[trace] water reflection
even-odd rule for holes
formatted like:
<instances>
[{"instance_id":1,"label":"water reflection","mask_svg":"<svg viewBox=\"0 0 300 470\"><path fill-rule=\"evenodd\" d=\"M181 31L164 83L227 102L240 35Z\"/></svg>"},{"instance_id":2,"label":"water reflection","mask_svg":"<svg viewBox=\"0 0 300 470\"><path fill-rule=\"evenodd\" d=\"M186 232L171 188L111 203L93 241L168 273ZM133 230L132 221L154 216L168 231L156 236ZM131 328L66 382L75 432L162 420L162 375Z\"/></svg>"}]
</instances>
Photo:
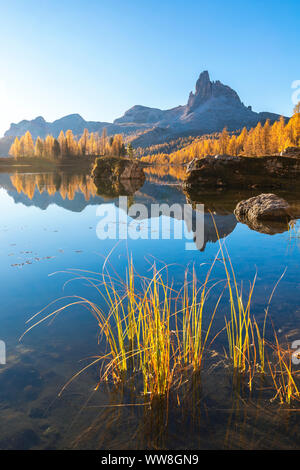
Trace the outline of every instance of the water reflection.
<instances>
[{"instance_id":1,"label":"water reflection","mask_svg":"<svg viewBox=\"0 0 300 470\"><path fill-rule=\"evenodd\" d=\"M17 173L9 177L13 186L19 194L22 193L27 196L32 201L37 190L40 194L47 193L50 197L57 193L61 196L63 200L67 199L73 201L77 192L84 196L85 202L96 196L97 190L90 175L86 174L78 174L62 172L58 173L25 174Z\"/></svg>"},{"instance_id":2,"label":"water reflection","mask_svg":"<svg viewBox=\"0 0 300 470\"><path fill-rule=\"evenodd\" d=\"M190 204L193 209L191 218L186 223L186 229L191 236L200 252L204 250L208 242L215 243L220 238L224 238L234 231L237 221L233 212L238 202L258 194L256 190L236 191L219 191L209 192L185 191L181 190L180 182L184 176L186 170L182 167L171 168L162 166L157 168L145 167L147 181L143 184L138 181L108 182L102 182L97 188L90 175L84 172L80 173L69 172L35 173L16 173L12 175L0 175L0 185L7 190L14 200L28 206L32 205L45 210L52 203L75 212L81 212L86 206L104 203L108 201L115 200L120 196L130 196L129 206L135 202L144 204L148 211L149 217L151 217L151 204L180 204L182 208L181 214L184 214L183 208L186 203ZM273 222L257 222L248 226L253 230L263 233L270 234L283 233L290 229L289 224ZM196 204L204 204L205 213L204 218L204 237L197 237L195 230L197 215ZM291 206L296 216L300 216L300 207L298 194L278 190L278 195L287 199ZM184 217L171 212L170 216L180 221ZM217 235L215 223L218 231Z\"/></svg>"},{"instance_id":3,"label":"water reflection","mask_svg":"<svg viewBox=\"0 0 300 470\"><path fill-rule=\"evenodd\" d=\"M101 182L100 186L96 187L90 175L85 173L60 172L50 173L17 173L8 177L7 175L0 175L0 185L10 193L16 202L21 202L26 205L33 205L45 210L49 204L54 203L75 212L82 211L87 205L96 204L118 198L120 195L135 196L132 200L144 204L148 207L154 203L159 204L168 203L191 204L194 210L197 204L204 204L206 214L211 213L215 220L219 233L220 238L226 237L234 230L237 222L233 212L238 202L260 194L256 191L216 191L212 192L182 191L178 182L184 177L185 168L169 168L164 166L155 168L147 167L144 172L148 175L147 182L143 185L139 181L107 182ZM289 225L276 222L259 222L250 226L251 229L268 234L280 233L289 230ZM205 215L205 230L204 243L197 249L204 250L207 242L217 242L216 231L211 216ZM296 216L300 215L300 206L297 194L278 190L277 195L286 198ZM187 227L189 232L193 231L193 224Z\"/></svg>"},{"instance_id":4,"label":"water reflection","mask_svg":"<svg viewBox=\"0 0 300 470\"><path fill-rule=\"evenodd\" d=\"M58 172L37 174L23 173L17 173L9 177L5 175L0 175L0 184L13 197L14 201L28 206L32 205L41 209L45 209L52 203L78 213L88 206L103 203L107 201L115 200L122 195L132 196L130 206L134 202L144 204L151 218L151 204L179 204L182 209L178 214L171 212L169 216L182 222L184 212L183 208L186 203L192 203L181 190L180 186L166 183L172 181L172 174L167 175L167 180L156 180L156 184L151 179L141 186L139 181L128 181L117 183L102 182L100 186L96 187L90 175L84 173L80 174L72 173ZM213 220L209 212L212 208L205 203L206 213L204 217L204 240L198 241L195 231L197 211L192 211L191 217L187 222L187 229L199 250L204 250L207 242L217 242L217 236ZM213 215L221 239L233 231L236 225L236 219L232 212L225 210L220 207L218 211L214 210ZM158 171L155 175L159 178L161 171ZM146 173L151 171L148 167ZM162 170L163 177L166 172ZM197 204L192 204L195 209Z\"/></svg>"},{"instance_id":5,"label":"water reflection","mask_svg":"<svg viewBox=\"0 0 300 470\"><path fill-rule=\"evenodd\" d=\"M154 166L156 167L146 166L144 169L144 171L147 176L148 181L157 182L162 182L162 180L172 182L179 182L184 179L186 174L186 170L185 166L167 166L161 165L163 166Z\"/></svg>"},{"instance_id":6,"label":"water reflection","mask_svg":"<svg viewBox=\"0 0 300 470\"><path fill-rule=\"evenodd\" d=\"M62 295L62 286L68 277L64 275L48 276L55 271L63 271L69 267L99 272L103 259L114 247L115 241L99 241L95 235L96 216L95 206L109 202L118 205L118 191L97 190L89 174L70 172L0 174L2 219L1 224L1 338L7 342L8 362L6 367L0 367L0 419L4 423L0 438L0 448L93 448L97 449L164 448L180 449L185 448L299 448L299 415L269 401L265 394L245 398L242 387L233 389L233 383L221 360L208 363L207 373L171 398L167 414L165 405L159 401L151 411L144 405L142 396L136 396L134 385L113 389L105 383L96 393L93 389L99 378L99 369L93 368L70 386L60 399L57 395L62 387L83 365L82 360L99 354L97 339L98 330L94 320L75 308L69 315L60 317L51 325L36 329L19 344L18 340L25 328L25 321L52 300ZM133 255L138 272L145 273L149 269L148 256L176 265L171 273L176 288L180 288L184 269L188 265L195 264L200 273L203 265L211 262L217 252L216 235L210 213L214 215L220 236L226 238L231 256L239 275L247 283L258 267L258 290L253 309L256 319L264 317L265 301L286 266L288 270L277 291L272 313L275 327L283 337L293 333L289 338L299 339L299 249L289 250L289 234L279 234L272 237L250 230L236 221L233 211L238 201L256 194L246 193L184 194L180 187L181 170L171 170L146 168L147 178L143 186L134 191L131 202L143 203L149 208L152 203L191 203L196 213L196 202L206 205L204 244L192 252L185 251L181 240L146 240L128 241L128 249ZM111 262L120 275L124 274L127 261L127 247L118 247ZM65 285L64 295L92 296L90 288L83 282ZM20 269L11 266L30 256L45 260L27 265ZM284 195L296 209L298 204L296 195ZM219 323L223 325L224 313L221 309ZM187 231L193 232L192 224Z\"/></svg>"},{"instance_id":7,"label":"water reflection","mask_svg":"<svg viewBox=\"0 0 300 470\"><path fill-rule=\"evenodd\" d=\"M207 192L200 192L195 190L193 191L184 191L188 202L194 206L198 203L204 204L207 211L209 211L213 214L233 214L237 204L241 201L257 196L262 193L261 191L253 190L236 191L228 190L220 190L213 193ZM262 221L258 220L251 223L250 221L242 221L238 220L239 222L246 223L251 230L271 235L288 231L290 228L289 224L281 221L272 220L268 221ZM276 195L285 199L290 205L292 213L295 219L300 218L300 192L298 195L296 191L276 190Z\"/></svg>"}]
</instances>

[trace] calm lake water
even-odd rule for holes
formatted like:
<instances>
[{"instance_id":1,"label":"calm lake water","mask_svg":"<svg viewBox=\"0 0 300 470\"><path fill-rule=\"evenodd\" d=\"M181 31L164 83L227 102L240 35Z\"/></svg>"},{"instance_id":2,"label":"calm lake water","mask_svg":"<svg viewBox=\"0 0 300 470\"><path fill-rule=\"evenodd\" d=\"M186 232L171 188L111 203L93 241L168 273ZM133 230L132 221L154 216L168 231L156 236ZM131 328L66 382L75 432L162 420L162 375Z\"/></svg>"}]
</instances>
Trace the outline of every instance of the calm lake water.
<instances>
[{"instance_id":1,"label":"calm lake water","mask_svg":"<svg viewBox=\"0 0 300 470\"><path fill-rule=\"evenodd\" d=\"M191 394L188 406L180 407L171 401L168 416L162 407L149 411L148 407L136 403L130 386L115 390L111 384L104 384L95 392L100 367L89 368L58 397L60 390L72 376L90 362L99 352L97 324L89 312L80 306L64 311L53 321L37 326L20 341L28 319L52 301L63 296L81 295L101 303L94 289L80 277L83 270L99 273L108 254L111 266L120 276L125 277L128 255L132 254L136 271L146 275L154 262L159 266L168 265L168 275L176 288L181 289L185 268L194 266L201 280L216 256L219 245L211 216L208 211L212 211L220 236L226 243L238 280L247 287L258 272L252 310L258 320L263 318L268 299L276 282L286 270L272 300L270 314L281 341L300 340L300 286L299 282L300 248L299 222L291 231L284 227L274 229L272 234L257 232L237 222L233 212L235 204L246 195L225 193L199 196L196 202L205 204L204 238L195 249L187 250L186 243L194 244L192 231L180 217L170 219L169 239L162 239L160 225L150 226L151 219L133 221L122 213L122 223L129 221L140 225L144 238L123 240L101 239L97 236L100 205L107 210L111 231L119 223L113 219L119 204L117 196L96 188L88 175L68 172L0 174L0 206L1 210L0 233L1 316L0 339L6 342L8 364L0 366L0 412L1 420L0 449L89 448L108 449L161 448L177 449L252 448L300 448L300 412L270 401L271 396L263 383L260 392L246 398L235 391L224 367L214 363L214 372L207 370L195 394ZM185 205L188 196L181 190L179 170L147 169L146 182L129 197L129 203L142 203L149 208L152 203ZM221 303L214 325L216 332L223 327L226 305ZM223 266L217 262L213 275L216 280L225 278ZM287 200L296 207L300 201L292 194L286 194ZM224 345L221 336L212 347L221 352ZM150 230L156 230L156 239L146 238ZM176 238L183 228L187 237Z\"/></svg>"}]
</instances>

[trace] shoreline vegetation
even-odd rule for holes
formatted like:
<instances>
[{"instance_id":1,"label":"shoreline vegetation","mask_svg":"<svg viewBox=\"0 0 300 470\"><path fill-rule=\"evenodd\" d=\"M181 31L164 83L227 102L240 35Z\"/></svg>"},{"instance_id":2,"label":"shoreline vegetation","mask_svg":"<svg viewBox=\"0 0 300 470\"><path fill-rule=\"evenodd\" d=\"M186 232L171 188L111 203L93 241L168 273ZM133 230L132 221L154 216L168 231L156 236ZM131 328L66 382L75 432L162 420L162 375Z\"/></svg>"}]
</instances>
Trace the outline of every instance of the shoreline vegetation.
<instances>
[{"instance_id":1,"label":"shoreline vegetation","mask_svg":"<svg viewBox=\"0 0 300 470\"><path fill-rule=\"evenodd\" d=\"M241 131L229 132L225 127L221 133L216 133L193 138L178 138L178 143L173 141L145 148L134 149L130 140L124 141L122 133L112 136L108 136L105 128L101 136L97 133L90 133L86 128L81 136L74 136L72 130L61 131L57 139L50 135L43 139L39 137L34 141L28 130L23 137L16 137L10 149L9 154L14 160L14 164L42 164L47 160L59 165L72 164L79 160L83 163L92 161L97 157L107 156L137 158L143 163L147 164L174 165L183 165L196 158L200 158L210 155L223 154L258 157L279 154L287 148L300 146L300 101L294 110L294 114L286 124L283 116L272 125L268 119L263 126L260 121L255 128L248 129L244 127ZM8 164L8 159L1 159L1 165ZM169 153L162 153L160 149L170 149ZM174 151L177 145L178 149Z\"/></svg>"},{"instance_id":2,"label":"shoreline vegetation","mask_svg":"<svg viewBox=\"0 0 300 470\"><path fill-rule=\"evenodd\" d=\"M227 154L235 156L249 156L256 157L280 154L284 150L289 147L300 147L300 103L294 108L294 114L286 124L283 116L271 126L269 119L263 125L259 122L255 128L248 129L245 127L240 131L229 133L225 127L222 132L204 136L197 138L186 146L170 153L163 153L159 152L159 146L152 147L157 152L140 157L142 161L150 163L169 164L182 164L187 163L195 158L199 158L211 155L223 154Z\"/></svg>"},{"instance_id":3,"label":"shoreline vegetation","mask_svg":"<svg viewBox=\"0 0 300 470\"><path fill-rule=\"evenodd\" d=\"M134 269L132 258L128 260L125 280L109 265L109 258L105 260L101 274L85 271L71 270L67 272L84 281L96 290L105 307L80 296L67 297L53 302L29 319L27 323L31 324L21 337L43 322L56 318L58 314L81 305L95 317L99 329L98 338L99 349L104 344L104 352L93 358L92 362L79 371L65 384L59 395L67 388L70 383L91 367L99 365L99 379L95 391L105 383L109 383L116 387L131 383L136 397L144 397L145 404L151 406L158 400L165 400L168 408L168 398L175 395L180 407L180 389L188 384L200 384L206 361L210 353L216 363L222 363L223 371L232 376L232 384L242 384L249 394L264 390L266 400L290 407L300 399L299 372L292 366L292 358L295 353L280 344L269 311L274 293L284 274L277 280L259 322L252 313L252 305L256 276L246 290L238 281L225 244L219 240L219 250L201 283L194 270L185 272L181 288L177 290L169 279L167 266L158 269L154 263L149 277L140 276ZM224 266L224 279L217 279L211 275L217 262ZM217 333L213 331L215 320L221 309L225 324ZM213 306L206 305L213 294L215 300ZM223 335L224 343L218 344L219 335ZM63 300L65 304L59 307L54 305ZM213 374L214 364L209 364Z\"/></svg>"},{"instance_id":4,"label":"shoreline vegetation","mask_svg":"<svg viewBox=\"0 0 300 470\"><path fill-rule=\"evenodd\" d=\"M29 130L21 137L16 137L9 151L9 155L15 159L47 159L56 162L67 162L75 158L76 159L83 157L82 162L87 158L105 156L123 157L127 155L133 157L133 150L130 142L126 149L122 134L118 134L108 137L105 128L101 136L97 133L89 133L86 128L81 137L76 139L71 130L67 130L65 134L62 130L56 140L52 135L48 135L45 139L38 138L34 141Z\"/></svg>"}]
</instances>

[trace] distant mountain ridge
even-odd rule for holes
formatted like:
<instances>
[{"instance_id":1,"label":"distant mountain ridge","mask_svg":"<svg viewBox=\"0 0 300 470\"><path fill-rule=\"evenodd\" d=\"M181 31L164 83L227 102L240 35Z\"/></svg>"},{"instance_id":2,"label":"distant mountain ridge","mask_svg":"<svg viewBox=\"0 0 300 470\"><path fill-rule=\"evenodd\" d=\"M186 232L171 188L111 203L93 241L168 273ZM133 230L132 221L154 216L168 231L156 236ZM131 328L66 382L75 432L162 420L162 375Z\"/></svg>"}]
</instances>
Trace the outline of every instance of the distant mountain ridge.
<instances>
[{"instance_id":1,"label":"distant mountain ridge","mask_svg":"<svg viewBox=\"0 0 300 470\"><path fill-rule=\"evenodd\" d=\"M80 135L86 127L91 132L101 132L106 127L108 135L119 133L126 135L137 134L132 143L136 146L146 146L163 142L172 138L189 135L198 135L220 131L226 126L229 131L240 129L245 126L250 127L255 126L259 121L263 123L269 118L272 123L279 118L278 114L263 112L257 113L252 110L251 106L244 106L238 95L234 90L218 81L211 81L207 70L200 74L196 84L195 93L191 92L186 105L180 106L167 110L136 105L125 112L123 116L117 119L113 123L92 121L86 121L78 114L72 114L51 122L46 122L44 118L40 116L32 120L24 120L16 124L12 123L10 127L5 133L5 139L23 135L26 131L30 131L34 139L39 136L43 139L48 133L57 138L61 130L65 131L71 129L75 135ZM3 152L0 138L0 152Z\"/></svg>"},{"instance_id":2,"label":"distant mountain ridge","mask_svg":"<svg viewBox=\"0 0 300 470\"><path fill-rule=\"evenodd\" d=\"M5 132L4 136L13 136L15 137L23 135L26 131L30 131L33 138L37 138L39 136L42 138L49 134L50 134L57 138L62 129L64 131L71 129L74 134L81 134L85 127L89 128L90 132L97 131L110 124L103 122L86 121L78 114L72 114L61 118L52 122L46 122L44 118L40 116L32 120L23 120L16 124L12 123L8 131Z\"/></svg>"}]
</instances>

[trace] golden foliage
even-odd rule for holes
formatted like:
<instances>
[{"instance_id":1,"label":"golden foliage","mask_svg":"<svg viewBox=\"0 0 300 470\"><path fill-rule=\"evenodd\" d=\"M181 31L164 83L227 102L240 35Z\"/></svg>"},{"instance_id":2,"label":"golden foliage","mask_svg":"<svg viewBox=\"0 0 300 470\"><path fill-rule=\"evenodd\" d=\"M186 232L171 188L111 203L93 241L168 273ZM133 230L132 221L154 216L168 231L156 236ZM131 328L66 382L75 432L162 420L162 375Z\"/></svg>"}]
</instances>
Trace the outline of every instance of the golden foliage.
<instances>
[{"instance_id":1,"label":"golden foliage","mask_svg":"<svg viewBox=\"0 0 300 470\"><path fill-rule=\"evenodd\" d=\"M51 159L66 159L72 157L89 156L93 155L98 156L103 155L124 156L126 153L125 145L121 134L116 134L108 139L106 129L104 129L101 136L96 132L89 133L86 128L80 138L74 137L72 130L67 130L65 134L62 130L56 140L52 135L47 135L45 139L37 138L35 144L29 131L27 131L25 135L20 138L16 137L10 149L9 154L15 158L29 157L33 157Z\"/></svg>"},{"instance_id":2,"label":"golden foliage","mask_svg":"<svg viewBox=\"0 0 300 470\"><path fill-rule=\"evenodd\" d=\"M226 128L219 134L215 134L203 136L195 140L190 144L176 151L169 154L163 153L152 154L142 157L142 160L150 163L169 164L183 164L195 158L200 158L209 155L223 154L253 156L273 155L279 153L286 148L290 146L300 146L300 113L296 112L286 125L283 116L272 125L268 119L263 126L259 121L256 127L248 130L244 127L241 132L229 134ZM294 111L297 111L297 106Z\"/></svg>"}]
</instances>

